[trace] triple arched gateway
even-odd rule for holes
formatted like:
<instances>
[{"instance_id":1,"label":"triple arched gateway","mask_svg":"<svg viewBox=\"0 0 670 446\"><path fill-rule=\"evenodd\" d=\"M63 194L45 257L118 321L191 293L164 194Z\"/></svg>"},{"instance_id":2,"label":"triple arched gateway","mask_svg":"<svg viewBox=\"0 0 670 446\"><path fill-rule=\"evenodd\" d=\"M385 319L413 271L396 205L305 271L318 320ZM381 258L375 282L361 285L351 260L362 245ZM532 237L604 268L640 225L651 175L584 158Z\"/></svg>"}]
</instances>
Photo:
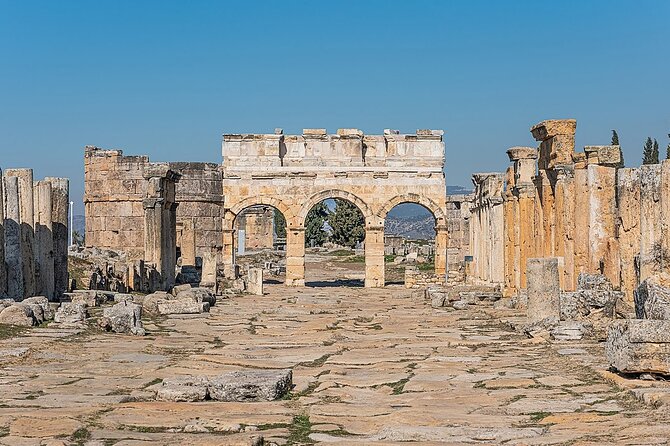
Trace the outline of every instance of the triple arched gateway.
<instances>
[{"instance_id":1,"label":"triple arched gateway","mask_svg":"<svg viewBox=\"0 0 670 446\"><path fill-rule=\"evenodd\" d=\"M444 276L446 272L448 239L446 217L443 131L420 130L413 134L404 134L391 130L385 130L383 135L365 135L358 129L341 129L334 135L330 135L323 129L305 129L302 135L284 135L280 129L273 134L223 135L223 186L224 206L222 258L226 275L233 275L235 260L235 219L243 210L256 205L269 205L283 213L287 223L286 285L304 285L305 221L308 212L316 204L326 199L338 198L347 200L357 206L365 218L366 237L365 241L366 287L384 287L384 223L387 213L396 205L406 203L420 204L433 213L436 223L435 266L436 274Z\"/></svg>"}]
</instances>

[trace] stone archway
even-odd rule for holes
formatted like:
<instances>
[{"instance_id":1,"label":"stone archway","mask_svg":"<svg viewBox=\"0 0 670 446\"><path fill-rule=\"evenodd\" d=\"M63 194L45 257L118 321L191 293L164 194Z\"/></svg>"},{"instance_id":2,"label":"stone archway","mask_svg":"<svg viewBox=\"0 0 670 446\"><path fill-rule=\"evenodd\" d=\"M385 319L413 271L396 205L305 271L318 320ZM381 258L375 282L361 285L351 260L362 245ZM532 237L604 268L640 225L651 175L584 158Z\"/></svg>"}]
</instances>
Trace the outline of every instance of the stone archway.
<instances>
[{"instance_id":1,"label":"stone archway","mask_svg":"<svg viewBox=\"0 0 670 446\"><path fill-rule=\"evenodd\" d=\"M323 129L305 129L302 135L285 135L279 130L274 134L249 134L223 135L223 193L225 197L224 246L223 260L227 275L234 271L234 260L230 246L232 241L234 217L245 207L255 204L266 204L276 207L284 214L287 222L286 273L286 284L295 286L304 285L305 228L304 221L311 207L324 199L341 198L354 203L364 215L366 230L365 255L366 273L365 286L370 287L384 287L384 217L395 201L425 203L443 223L444 235L446 241L446 184L444 172L444 145L441 130L419 130L414 134L405 135L393 130L385 130L383 135L365 135L358 129L339 129L335 135L330 135ZM446 260L446 243L443 256Z\"/></svg>"}]
</instances>

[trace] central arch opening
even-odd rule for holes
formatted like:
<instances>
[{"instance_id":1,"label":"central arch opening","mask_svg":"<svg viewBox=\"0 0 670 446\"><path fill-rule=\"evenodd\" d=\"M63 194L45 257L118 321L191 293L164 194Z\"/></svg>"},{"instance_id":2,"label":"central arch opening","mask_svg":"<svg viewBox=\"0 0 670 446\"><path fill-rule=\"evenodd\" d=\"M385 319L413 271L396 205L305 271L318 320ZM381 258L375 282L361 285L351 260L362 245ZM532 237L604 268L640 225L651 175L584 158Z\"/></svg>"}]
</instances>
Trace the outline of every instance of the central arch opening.
<instances>
[{"instance_id":1,"label":"central arch opening","mask_svg":"<svg viewBox=\"0 0 670 446\"><path fill-rule=\"evenodd\" d=\"M362 287L365 281L365 255L364 251L365 231L365 219L362 211L352 202L343 198L328 198L320 201L311 207L304 220L305 234L305 285L315 287L332 287L339 286Z\"/></svg>"},{"instance_id":2,"label":"central arch opening","mask_svg":"<svg viewBox=\"0 0 670 446\"><path fill-rule=\"evenodd\" d=\"M244 276L250 267L264 268L264 284L278 284L284 282L286 274L286 220L281 211L271 205L253 205L245 208L237 214L233 223L233 228L235 229L234 246L235 262L240 268L240 274Z\"/></svg>"},{"instance_id":3,"label":"central arch opening","mask_svg":"<svg viewBox=\"0 0 670 446\"><path fill-rule=\"evenodd\" d=\"M423 205L412 202L403 202L393 207L386 215L384 227L385 285L404 285L406 273L408 269L418 273L435 274L436 218L432 211Z\"/></svg>"}]
</instances>

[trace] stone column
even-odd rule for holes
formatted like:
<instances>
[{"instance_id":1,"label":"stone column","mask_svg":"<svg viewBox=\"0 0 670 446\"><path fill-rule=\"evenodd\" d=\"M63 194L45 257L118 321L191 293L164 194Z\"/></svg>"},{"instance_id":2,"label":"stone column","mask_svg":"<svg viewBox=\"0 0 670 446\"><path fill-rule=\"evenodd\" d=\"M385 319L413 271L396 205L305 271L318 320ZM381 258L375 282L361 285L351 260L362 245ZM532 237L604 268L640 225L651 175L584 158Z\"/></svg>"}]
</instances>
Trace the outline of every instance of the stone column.
<instances>
[{"instance_id":1,"label":"stone column","mask_svg":"<svg viewBox=\"0 0 670 446\"><path fill-rule=\"evenodd\" d=\"M528 298L527 311L528 319L532 322L539 321L548 318L560 319L560 282L558 258L533 258L527 260L527 292Z\"/></svg>"},{"instance_id":2,"label":"stone column","mask_svg":"<svg viewBox=\"0 0 670 446\"><path fill-rule=\"evenodd\" d=\"M162 165L150 166L145 171L145 177L148 181L146 197L143 201L144 212L145 216L144 221L145 259L148 263L153 263L160 276L158 288L166 291L174 287L176 260L176 216L175 187L180 175Z\"/></svg>"},{"instance_id":3,"label":"stone column","mask_svg":"<svg viewBox=\"0 0 670 446\"><path fill-rule=\"evenodd\" d=\"M514 162L514 187L511 193L515 196L516 202L515 223L517 247L515 253L515 261L516 285L517 289L526 289L526 263L527 259L535 256L535 188L533 181L536 171L537 149L530 147L512 147L507 152L510 161Z\"/></svg>"},{"instance_id":4,"label":"stone column","mask_svg":"<svg viewBox=\"0 0 670 446\"><path fill-rule=\"evenodd\" d=\"M51 301L55 300L54 257L54 248L52 208L52 194L51 183L47 181L39 181L34 184L34 229L35 227L34 245L36 274L35 287L35 294L46 297Z\"/></svg>"},{"instance_id":5,"label":"stone column","mask_svg":"<svg viewBox=\"0 0 670 446\"><path fill-rule=\"evenodd\" d=\"M249 268L247 279L247 290L250 294L259 295L263 296L264 292L264 288L263 284L264 276L264 270L261 268Z\"/></svg>"},{"instance_id":6,"label":"stone column","mask_svg":"<svg viewBox=\"0 0 670 446\"><path fill-rule=\"evenodd\" d=\"M619 251L616 241L616 227L615 223L616 209L616 169L611 167L589 164L587 168L587 176L589 195L589 206L588 210L589 220L589 255L590 271L606 275L613 285L618 288L620 277L620 267L618 255Z\"/></svg>"},{"instance_id":7,"label":"stone column","mask_svg":"<svg viewBox=\"0 0 670 446\"><path fill-rule=\"evenodd\" d=\"M18 178L20 216L21 250L22 265L23 297L35 296L35 278L34 255L34 220L33 173L32 169L7 169L4 174L8 177L14 177Z\"/></svg>"},{"instance_id":8,"label":"stone column","mask_svg":"<svg viewBox=\"0 0 670 446\"><path fill-rule=\"evenodd\" d=\"M576 287L574 243L575 225L575 192L574 167L571 165L556 168L557 175L555 187L556 227L555 254L563 259L561 278L562 289L568 291L574 291Z\"/></svg>"},{"instance_id":9,"label":"stone column","mask_svg":"<svg viewBox=\"0 0 670 446\"><path fill-rule=\"evenodd\" d=\"M588 175L586 161L581 153L575 166L574 194L575 208L575 216L574 220L575 224L574 243L574 276L578 277L580 273L589 271L590 258L589 247L589 196Z\"/></svg>"},{"instance_id":10,"label":"stone column","mask_svg":"<svg viewBox=\"0 0 670 446\"><path fill-rule=\"evenodd\" d=\"M69 220L69 180L65 178L48 177L44 179L51 184L52 194L52 221L54 253L54 282L55 298L58 300L68 289L69 276L68 271Z\"/></svg>"},{"instance_id":11,"label":"stone column","mask_svg":"<svg viewBox=\"0 0 670 446\"><path fill-rule=\"evenodd\" d=\"M640 283L651 276L661 272L662 268L661 256L658 255L659 247L662 247L661 218L661 164L651 164L649 165L642 165L639 170L640 174L640 231L641 235L640 248Z\"/></svg>"},{"instance_id":12,"label":"stone column","mask_svg":"<svg viewBox=\"0 0 670 446\"><path fill-rule=\"evenodd\" d=\"M504 221L504 278L503 297L510 297L517 294L519 287L519 280L517 274L519 267L519 250L518 235L519 231L518 210L518 202L513 193L514 187L514 178L513 165L507 169L506 176L506 185L503 197Z\"/></svg>"},{"instance_id":13,"label":"stone column","mask_svg":"<svg viewBox=\"0 0 670 446\"><path fill-rule=\"evenodd\" d=\"M3 180L4 186L5 218L5 260L7 268L7 297L20 300L24 298L23 262L22 249L20 204L19 191L19 180L17 177L5 176Z\"/></svg>"},{"instance_id":14,"label":"stone column","mask_svg":"<svg viewBox=\"0 0 670 446\"><path fill-rule=\"evenodd\" d=\"M434 259L435 269L435 275L446 281L447 279L448 248L449 242L448 226L445 224L438 224L435 228L436 233L435 246L435 255Z\"/></svg>"},{"instance_id":15,"label":"stone column","mask_svg":"<svg viewBox=\"0 0 670 446\"><path fill-rule=\"evenodd\" d=\"M300 227L287 227L286 263L286 286L304 286L305 282L305 229Z\"/></svg>"},{"instance_id":16,"label":"stone column","mask_svg":"<svg viewBox=\"0 0 670 446\"><path fill-rule=\"evenodd\" d=\"M235 279L235 243L236 231L231 228L224 228L222 231L222 260L225 278L230 279Z\"/></svg>"},{"instance_id":17,"label":"stone column","mask_svg":"<svg viewBox=\"0 0 670 446\"><path fill-rule=\"evenodd\" d=\"M621 269L621 289L625 294L629 303L633 303L633 292L638 287L636 265L636 259L639 255L640 249L640 192L639 169L626 168L618 170L617 185L618 217L618 229L619 253Z\"/></svg>"},{"instance_id":18,"label":"stone column","mask_svg":"<svg viewBox=\"0 0 670 446\"><path fill-rule=\"evenodd\" d=\"M377 288L378 287L384 287L385 283L384 241L384 225L379 226L367 226L365 238L365 287Z\"/></svg>"},{"instance_id":19,"label":"stone column","mask_svg":"<svg viewBox=\"0 0 670 446\"><path fill-rule=\"evenodd\" d=\"M670 160L666 159L661 162L661 218L661 257L662 267L664 271L670 271Z\"/></svg>"},{"instance_id":20,"label":"stone column","mask_svg":"<svg viewBox=\"0 0 670 446\"><path fill-rule=\"evenodd\" d=\"M6 296L7 292L7 272L5 258L5 227L4 208L5 204L3 178L2 171L0 168L0 296Z\"/></svg>"}]
</instances>

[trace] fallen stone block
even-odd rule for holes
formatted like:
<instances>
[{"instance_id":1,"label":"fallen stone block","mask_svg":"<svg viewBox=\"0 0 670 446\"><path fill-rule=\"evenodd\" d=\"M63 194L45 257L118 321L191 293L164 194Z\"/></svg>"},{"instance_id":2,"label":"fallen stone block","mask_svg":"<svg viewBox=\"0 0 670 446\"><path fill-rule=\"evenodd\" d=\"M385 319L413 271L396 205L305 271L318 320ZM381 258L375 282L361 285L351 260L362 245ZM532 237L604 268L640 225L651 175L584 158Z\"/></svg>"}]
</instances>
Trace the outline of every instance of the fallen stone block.
<instances>
[{"instance_id":1,"label":"fallen stone block","mask_svg":"<svg viewBox=\"0 0 670 446\"><path fill-rule=\"evenodd\" d=\"M622 373L653 373L665 375L670 375L670 321L662 320L636 319L614 321L610 327L605 346L605 350L608 361L613 368Z\"/></svg>"},{"instance_id":2,"label":"fallen stone block","mask_svg":"<svg viewBox=\"0 0 670 446\"><path fill-rule=\"evenodd\" d=\"M426 299L430 300L431 304L431 307L436 308L445 307L448 303L448 293L444 290L438 288L428 287L425 291L425 295Z\"/></svg>"},{"instance_id":3,"label":"fallen stone block","mask_svg":"<svg viewBox=\"0 0 670 446\"><path fill-rule=\"evenodd\" d=\"M153 315L159 315L158 306L158 300L165 300L174 299L174 296L166 292L159 291L145 296L142 300L143 311L148 314Z\"/></svg>"},{"instance_id":4,"label":"fallen stone block","mask_svg":"<svg viewBox=\"0 0 670 446\"><path fill-rule=\"evenodd\" d=\"M42 316L42 322L46 321L53 320L54 316L54 311L51 306L48 299L43 296L38 296L25 299L21 302L22 304L29 305L33 311L35 316L39 311Z\"/></svg>"},{"instance_id":5,"label":"fallen stone block","mask_svg":"<svg viewBox=\"0 0 670 446\"><path fill-rule=\"evenodd\" d=\"M135 302L135 298L132 294L120 293L115 293L113 297L113 301L116 303L125 302Z\"/></svg>"},{"instance_id":6,"label":"fallen stone block","mask_svg":"<svg viewBox=\"0 0 670 446\"><path fill-rule=\"evenodd\" d=\"M180 285L177 285L172 288L171 293L174 296L178 296L178 294L184 291L187 291L191 289L191 285L189 284L184 284Z\"/></svg>"},{"instance_id":7,"label":"fallen stone block","mask_svg":"<svg viewBox=\"0 0 670 446\"><path fill-rule=\"evenodd\" d=\"M87 316L87 309L86 305L80 303L64 302L60 306L56 311L54 317L54 322L66 324L78 324L84 322Z\"/></svg>"},{"instance_id":8,"label":"fallen stone block","mask_svg":"<svg viewBox=\"0 0 670 446\"><path fill-rule=\"evenodd\" d=\"M535 322L544 320L548 318L554 318L558 319L560 316L560 286L558 262L558 258L531 258L527 260L527 314L529 321Z\"/></svg>"},{"instance_id":9,"label":"fallen stone block","mask_svg":"<svg viewBox=\"0 0 670 446\"><path fill-rule=\"evenodd\" d=\"M662 273L646 279L640 284L634 294L635 306L636 318L645 319L670 320L670 274L666 273Z\"/></svg>"},{"instance_id":10,"label":"fallen stone block","mask_svg":"<svg viewBox=\"0 0 670 446\"><path fill-rule=\"evenodd\" d=\"M9 306L14 305L16 302L12 299L6 298L2 298L4 299L0 299L0 311L5 308Z\"/></svg>"},{"instance_id":11,"label":"fallen stone block","mask_svg":"<svg viewBox=\"0 0 670 446\"><path fill-rule=\"evenodd\" d=\"M103 315L98 321L98 325L103 329L107 331L112 331L118 333L128 333L142 336L146 334L141 321L142 306L128 302L122 302L103 310Z\"/></svg>"},{"instance_id":12,"label":"fallen stone block","mask_svg":"<svg viewBox=\"0 0 670 446\"><path fill-rule=\"evenodd\" d=\"M463 300L461 300L453 302L452 307L456 310L466 310L469 304L468 302Z\"/></svg>"},{"instance_id":13,"label":"fallen stone block","mask_svg":"<svg viewBox=\"0 0 670 446\"><path fill-rule=\"evenodd\" d=\"M211 306L215 305L216 301L216 297L212 291L206 288L201 288L191 288L185 291L181 291L176 297L176 299L190 299L196 302L206 302Z\"/></svg>"},{"instance_id":14,"label":"fallen stone block","mask_svg":"<svg viewBox=\"0 0 670 446\"><path fill-rule=\"evenodd\" d=\"M250 294L259 295L264 295L263 284L263 276L264 276L262 268L250 268L248 272L247 279L247 290Z\"/></svg>"},{"instance_id":15,"label":"fallen stone block","mask_svg":"<svg viewBox=\"0 0 670 446\"><path fill-rule=\"evenodd\" d=\"M210 399L218 401L235 402L264 401L271 401L279 399L287 393L292 387L292 370L245 370L229 372L210 379L208 387Z\"/></svg>"},{"instance_id":16,"label":"fallen stone block","mask_svg":"<svg viewBox=\"0 0 670 446\"><path fill-rule=\"evenodd\" d=\"M603 274L598 274L580 273L578 277L578 284L577 289L582 290L589 290L612 291L613 287L609 279Z\"/></svg>"},{"instance_id":17,"label":"fallen stone block","mask_svg":"<svg viewBox=\"0 0 670 446\"><path fill-rule=\"evenodd\" d=\"M189 402L203 401L208 398L208 381L206 377L190 376L177 377L166 379L156 388L156 399L160 401Z\"/></svg>"},{"instance_id":18,"label":"fallen stone block","mask_svg":"<svg viewBox=\"0 0 670 446\"><path fill-rule=\"evenodd\" d=\"M3 309L0 313L0 324L3 324L19 326L33 326L37 324L32 310L30 306L17 303L18 304L11 305Z\"/></svg>"},{"instance_id":19,"label":"fallen stone block","mask_svg":"<svg viewBox=\"0 0 670 446\"><path fill-rule=\"evenodd\" d=\"M189 298L184 299L179 299L169 300L159 299L157 302L158 314L164 315L177 314L193 314L209 312L209 304L205 302L197 302Z\"/></svg>"},{"instance_id":20,"label":"fallen stone block","mask_svg":"<svg viewBox=\"0 0 670 446\"><path fill-rule=\"evenodd\" d=\"M100 306L107 302L107 294L97 290L78 290L66 294L70 297L70 301L74 303L79 303L87 305L89 307L95 307Z\"/></svg>"}]
</instances>

